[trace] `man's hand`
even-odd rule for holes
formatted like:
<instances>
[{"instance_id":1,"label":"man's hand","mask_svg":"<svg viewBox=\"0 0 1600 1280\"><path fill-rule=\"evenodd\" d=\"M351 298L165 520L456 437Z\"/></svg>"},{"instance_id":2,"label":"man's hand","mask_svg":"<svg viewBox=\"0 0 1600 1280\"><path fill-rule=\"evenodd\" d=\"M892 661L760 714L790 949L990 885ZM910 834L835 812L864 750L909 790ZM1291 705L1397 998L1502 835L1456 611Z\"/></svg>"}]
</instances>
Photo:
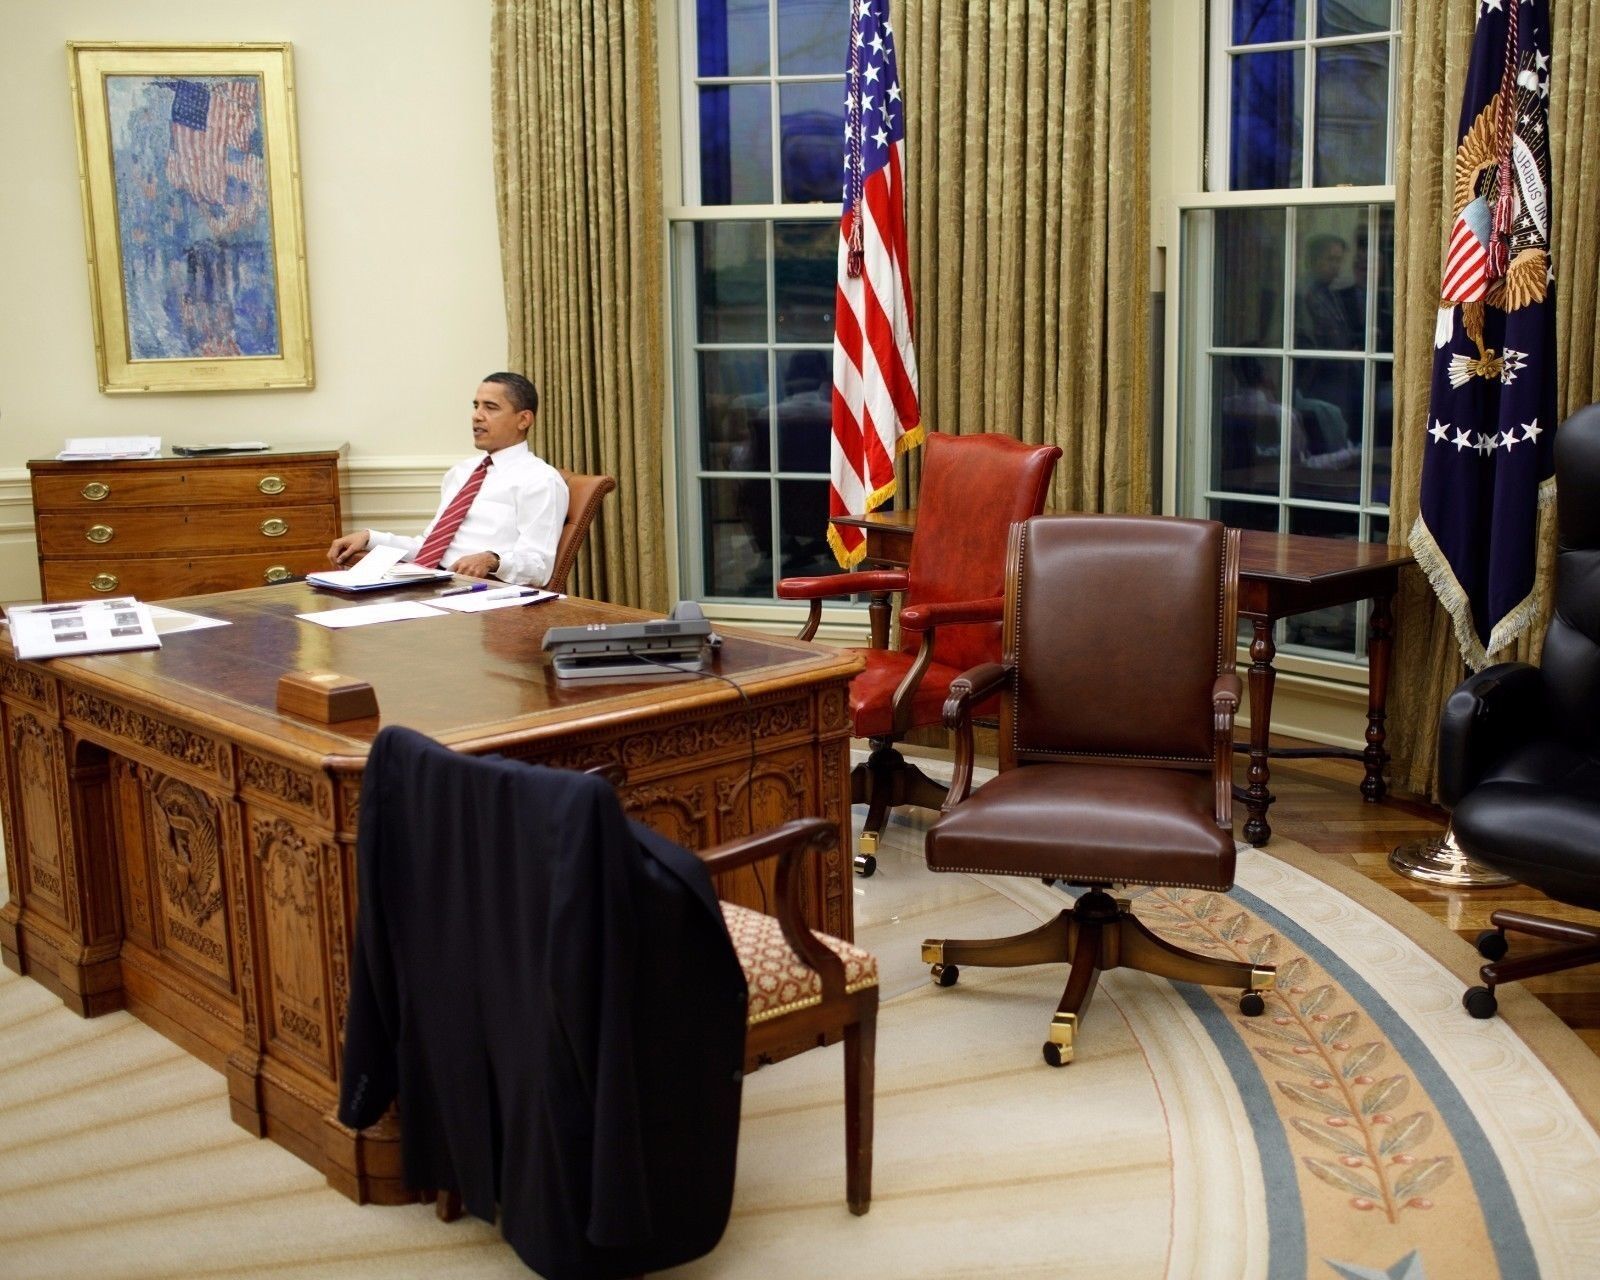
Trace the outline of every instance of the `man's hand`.
<instances>
[{"instance_id":1,"label":"man's hand","mask_svg":"<svg viewBox=\"0 0 1600 1280\"><path fill-rule=\"evenodd\" d=\"M328 557L330 564L337 568L344 566L356 553L367 550L369 538L368 530L359 530L334 540L328 551Z\"/></svg>"},{"instance_id":2,"label":"man's hand","mask_svg":"<svg viewBox=\"0 0 1600 1280\"><path fill-rule=\"evenodd\" d=\"M449 567L451 572L459 575L477 578L487 578L498 566L498 556L492 552L480 552L459 559Z\"/></svg>"}]
</instances>

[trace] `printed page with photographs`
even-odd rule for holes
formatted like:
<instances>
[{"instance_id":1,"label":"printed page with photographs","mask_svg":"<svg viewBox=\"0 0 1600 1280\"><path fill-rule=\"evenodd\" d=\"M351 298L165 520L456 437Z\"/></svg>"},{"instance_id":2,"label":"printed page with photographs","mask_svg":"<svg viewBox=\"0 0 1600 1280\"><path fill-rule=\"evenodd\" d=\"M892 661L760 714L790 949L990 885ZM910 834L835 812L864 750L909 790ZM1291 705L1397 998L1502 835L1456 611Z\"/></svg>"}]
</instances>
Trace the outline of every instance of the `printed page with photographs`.
<instances>
[{"instance_id":1,"label":"printed page with photographs","mask_svg":"<svg viewBox=\"0 0 1600 1280\"><path fill-rule=\"evenodd\" d=\"M14 654L20 659L38 659L89 653L156 648L162 645L148 606L130 597L14 607L6 611Z\"/></svg>"}]
</instances>

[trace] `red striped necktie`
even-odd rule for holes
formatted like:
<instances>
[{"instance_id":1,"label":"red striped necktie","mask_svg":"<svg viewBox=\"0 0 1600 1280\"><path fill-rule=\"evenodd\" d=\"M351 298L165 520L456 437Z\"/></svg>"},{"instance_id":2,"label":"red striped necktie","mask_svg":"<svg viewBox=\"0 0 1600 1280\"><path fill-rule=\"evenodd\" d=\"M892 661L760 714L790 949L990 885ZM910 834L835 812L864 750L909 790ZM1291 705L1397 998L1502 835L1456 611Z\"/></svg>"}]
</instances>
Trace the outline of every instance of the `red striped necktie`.
<instances>
[{"instance_id":1,"label":"red striped necktie","mask_svg":"<svg viewBox=\"0 0 1600 1280\"><path fill-rule=\"evenodd\" d=\"M419 567L434 568L439 566L440 559L451 543L481 487L492 460L487 454L471 473L462 487L441 512L413 559Z\"/></svg>"}]
</instances>

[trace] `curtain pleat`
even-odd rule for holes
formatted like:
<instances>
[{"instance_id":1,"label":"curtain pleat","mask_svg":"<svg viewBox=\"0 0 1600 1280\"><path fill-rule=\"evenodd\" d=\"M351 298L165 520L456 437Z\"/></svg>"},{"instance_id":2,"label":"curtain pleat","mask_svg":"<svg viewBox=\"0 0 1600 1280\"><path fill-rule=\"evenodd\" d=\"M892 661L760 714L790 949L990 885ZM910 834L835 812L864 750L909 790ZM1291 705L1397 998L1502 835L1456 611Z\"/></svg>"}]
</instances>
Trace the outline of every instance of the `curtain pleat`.
<instances>
[{"instance_id":1,"label":"curtain pleat","mask_svg":"<svg viewBox=\"0 0 1600 1280\"><path fill-rule=\"evenodd\" d=\"M899 52L908 108L908 221L923 421L948 434L995 432L1063 447L1049 504L1061 510L1148 511L1150 506L1149 231L1149 0L1024 0L972 5L907 0L901 7Z\"/></svg>"},{"instance_id":2,"label":"curtain pleat","mask_svg":"<svg viewBox=\"0 0 1600 1280\"><path fill-rule=\"evenodd\" d=\"M541 406L530 443L549 462L580 472L611 474L618 482L576 563L574 590L583 595L657 609L667 604L662 443L665 346L661 312L664 218L663 214L655 0L494 0L491 31L494 157L510 361L540 387Z\"/></svg>"},{"instance_id":3,"label":"curtain pleat","mask_svg":"<svg viewBox=\"0 0 1600 1280\"><path fill-rule=\"evenodd\" d=\"M1478 0L1432 0L1402 5L1400 93L1397 139L1395 418L1390 543L1404 546L1418 512L1437 308L1459 118ZM1554 216L1552 252L1556 275L1558 399L1561 417L1594 400L1600 383L1600 357L1594 342L1600 235L1600 142L1586 112L1600 103L1600 60L1592 55L1600 0L1552 0L1550 127ZM1449 617L1420 573L1405 573L1396 608L1395 646L1388 704L1392 783L1421 795L1435 795L1438 717L1445 701L1465 673ZM1541 614L1516 644L1492 656L1496 660L1537 660L1552 603L1548 586L1556 539L1552 507L1541 521L1539 543Z\"/></svg>"}]
</instances>

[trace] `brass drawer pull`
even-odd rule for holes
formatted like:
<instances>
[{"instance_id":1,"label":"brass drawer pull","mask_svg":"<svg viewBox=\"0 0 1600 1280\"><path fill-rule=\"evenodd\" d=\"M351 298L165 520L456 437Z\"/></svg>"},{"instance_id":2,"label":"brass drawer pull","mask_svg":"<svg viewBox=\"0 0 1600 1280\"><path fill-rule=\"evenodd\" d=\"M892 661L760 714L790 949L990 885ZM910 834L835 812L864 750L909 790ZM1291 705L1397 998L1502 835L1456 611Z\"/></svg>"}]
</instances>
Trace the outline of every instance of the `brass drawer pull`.
<instances>
[{"instance_id":1,"label":"brass drawer pull","mask_svg":"<svg viewBox=\"0 0 1600 1280\"><path fill-rule=\"evenodd\" d=\"M94 481L85 485L81 492L84 499L93 502L101 501L110 495L110 487L102 482Z\"/></svg>"},{"instance_id":2,"label":"brass drawer pull","mask_svg":"<svg viewBox=\"0 0 1600 1280\"><path fill-rule=\"evenodd\" d=\"M97 524L90 527L85 534L87 540L95 544L103 544L109 542L114 537L114 531L112 527L102 524Z\"/></svg>"},{"instance_id":3,"label":"brass drawer pull","mask_svg":"<svg viewBox=\"0 0 1600 1280\"><path fill-rule=\"evenodd\" d=\"M100 573L93 578L90 585L95 592L108 593L116 590L119 585L119 579L116 575L108 573Z\"/></svg>"},{"instance_id":4,"label":"brass drawer pull","mask_svg":"<svg viewBox=\"0 0 1600 1280\"><path fill-rule=\"evenodd\" d=\"M275 565L266 569L263 576L265 582L269 585L290 581L294 575L285 565Z\"/></svg>"},{"instance_id":5,"label":"brass drawer pull","mask_svg":"<svg viewBox=\"0 0 1600 1280\"><path fill-rule=\"evenodd\" d=\"M265 495L273 496L283 493L287 487L283 478L277 475L268 475L261 478L257 484L258 490Z\"/></svg>"},{"instance_id":6,"label":"brass drawer pull","mask_svg":"<svg viewBox=\"0 0 1600 1280\"><path fill-rule=\"evenodd\" d=\"M289 525L284 519L273 517L262 522L259 527L262 534L270 538L276 538L285 535L289 530Z\"/></svg>"}]
</instances>

